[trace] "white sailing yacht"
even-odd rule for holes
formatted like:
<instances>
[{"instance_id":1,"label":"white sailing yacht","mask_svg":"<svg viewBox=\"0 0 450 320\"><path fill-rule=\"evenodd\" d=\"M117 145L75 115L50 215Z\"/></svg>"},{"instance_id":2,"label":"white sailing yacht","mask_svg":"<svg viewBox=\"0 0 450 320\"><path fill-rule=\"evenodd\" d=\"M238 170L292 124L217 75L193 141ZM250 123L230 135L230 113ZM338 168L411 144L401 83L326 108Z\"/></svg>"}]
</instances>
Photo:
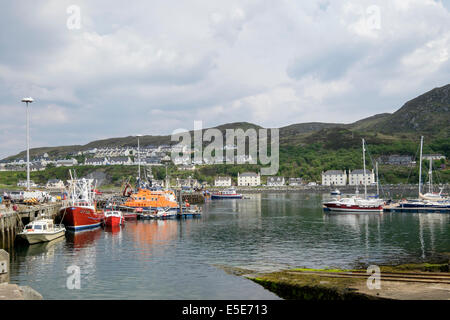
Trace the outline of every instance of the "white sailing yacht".
<instances>
[{"instance_id":1,"label":"white sailing yacht","mask_svg":"<svg viewBox=\"0 0 450 320\"><path fill-rule=\"evenodd\" d=\"M353 196L349 198L333 199L332 201L324 202L323 204L325 208L333 212L347 212L351 213L358 212L383 212L383 207L384 201L380 199L367 199L367 184L365 160L365 141L366 140L362 139L363 157L363 169L364 191L364 198L357 196Z\"/></svg>"}]
</instances>

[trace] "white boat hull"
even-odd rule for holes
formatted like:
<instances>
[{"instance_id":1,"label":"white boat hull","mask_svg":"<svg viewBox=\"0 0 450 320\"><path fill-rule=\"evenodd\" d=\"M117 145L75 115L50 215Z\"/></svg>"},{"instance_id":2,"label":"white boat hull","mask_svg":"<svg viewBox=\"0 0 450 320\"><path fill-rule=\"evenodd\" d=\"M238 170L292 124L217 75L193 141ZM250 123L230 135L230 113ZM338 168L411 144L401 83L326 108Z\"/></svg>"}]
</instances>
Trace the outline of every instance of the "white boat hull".
<instances>
[{"instance_id":1,"label":"white boat hull","mask_svg":"<svg viewBox=\"0 0 450 320\"><path fill-rule=\"evenodd\" d=\"M65 229L61 229L61 230L49 233L36 233L30 232L17 234L19 235L17 236L25 240L30 244L33 244L43 242L47 242L56 239L65 235Z\"/></svg>"},{"instance_id":2,"label":"white boat hull","mask_svg":"<svg viewBox=\"0 0 450 320\"><path fill-rule=\"evenodd\" d=\"M332 208L328 207L327 209L332 212L350 212L348 213L357 212L383 212L383 209L375 208Z\"/></svg>"}]
</instances>

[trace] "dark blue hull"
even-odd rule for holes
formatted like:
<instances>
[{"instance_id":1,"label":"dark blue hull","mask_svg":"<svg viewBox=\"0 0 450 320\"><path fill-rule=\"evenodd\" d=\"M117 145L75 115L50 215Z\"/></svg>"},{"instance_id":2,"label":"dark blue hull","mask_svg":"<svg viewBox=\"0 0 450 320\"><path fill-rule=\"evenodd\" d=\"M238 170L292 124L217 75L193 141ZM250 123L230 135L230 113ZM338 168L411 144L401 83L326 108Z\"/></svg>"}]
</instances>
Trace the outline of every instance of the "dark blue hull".
<instances>
[{"instance_id":1,"label":"dark blue hull","mask_svg":"<svg viewBox=\"0 0 450 320\"><path fill-rule=\"evenodd\" d=\"M213 195L215 194L211 195L211 199L242 199L242 195Z\"/></svg>"}]
</instances>

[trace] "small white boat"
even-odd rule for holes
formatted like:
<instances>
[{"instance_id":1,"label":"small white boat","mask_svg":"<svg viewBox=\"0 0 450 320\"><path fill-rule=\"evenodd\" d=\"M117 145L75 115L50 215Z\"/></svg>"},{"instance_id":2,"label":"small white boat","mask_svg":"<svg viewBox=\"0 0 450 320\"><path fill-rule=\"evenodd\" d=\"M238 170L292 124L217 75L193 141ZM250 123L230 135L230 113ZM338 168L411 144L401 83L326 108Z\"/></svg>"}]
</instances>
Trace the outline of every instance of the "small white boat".
<instances>
[{"instance_id":1,"label":"small white boat","mask_svg":"<svg viewBox=\"0 0 450 320\"><path fill-rule=\"evenodd\" d=\"M331 195L340 195L341 193L338 189L334 189L336 190L331 191Z\"/></svg>"},{"instance_id":2,"label":"small white boat","mask_svg":"<svg viewBox=\"0 0 450 320\"><path fill-rule=\"evenodd\" d=\"M60 237L64 236L66 230L63 224L54 224L53 219L42 219L33 221L25 226L24 230L20 233L17 236L25 240L30 244L50 241Z\"/></svg>"},{"instance_id":3,"label":"small white boat","mask_svg":"<svg viewBox=\"0 0 450 320\"><path fill-rule=\"evenodd\" d=\"M169 209L171 208L161 209L162 208L158 209L156 214L155 217L159 219L168 219L175 218L177 217L177 213L171 210Z\"/></svg>"}]
</instances>

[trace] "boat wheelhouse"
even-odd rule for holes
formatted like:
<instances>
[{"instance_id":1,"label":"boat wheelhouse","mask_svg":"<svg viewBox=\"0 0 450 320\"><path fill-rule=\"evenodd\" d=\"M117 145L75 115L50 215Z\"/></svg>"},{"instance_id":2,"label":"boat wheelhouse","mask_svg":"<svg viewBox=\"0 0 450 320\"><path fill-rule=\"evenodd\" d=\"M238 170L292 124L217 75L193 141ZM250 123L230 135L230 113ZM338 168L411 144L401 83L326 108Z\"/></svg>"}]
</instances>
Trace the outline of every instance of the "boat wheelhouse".
<instances>
[{"instance_id":1,"label":"boat wheelhouse","mask_svg":"<svg viewBox=\"0 0 450 320\"><path fill-rule=\"evenodd\" d=\"M47 242L58 238L64 236L66 230L64 225L58 224L54 224L53 219L39 219L41 220L36 220L26 225L22 232L17 235L20 238L26 240L29 244L33 244L43 242Z\"/></svg>"}]
</instances>

